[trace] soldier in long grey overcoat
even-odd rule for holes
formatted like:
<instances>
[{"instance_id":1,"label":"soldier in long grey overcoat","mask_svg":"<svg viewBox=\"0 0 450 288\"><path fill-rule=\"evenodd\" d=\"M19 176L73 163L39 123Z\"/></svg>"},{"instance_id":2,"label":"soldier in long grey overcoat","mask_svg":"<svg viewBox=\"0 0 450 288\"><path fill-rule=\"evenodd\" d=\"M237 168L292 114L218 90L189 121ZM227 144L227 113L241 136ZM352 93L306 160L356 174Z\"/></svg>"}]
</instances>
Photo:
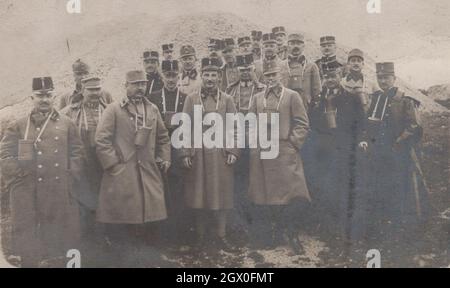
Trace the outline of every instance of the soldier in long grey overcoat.
<instances>
[{"instance_id":1,"label":"soldier in long grey overcoat","mask_svg":"<svg viewBox=\"0 0 450 288\"><path fill-rule=\"evenodd\" d=\"M22 258L22 267L37 267L42 260L57 257L64 257L69 249L79 249L78 244L80 234L79 211L79 206L73 190L73 183L79 180L84 156L81 141L76 128L69 118L53 110L53 84L50 77L33 79L33 96L34 108L28 115L13 122L7 129L1 142L0 153L0 163L2 170L2 176L11 197L11 203L14 251Z\"/></svg>"}]
</instances>

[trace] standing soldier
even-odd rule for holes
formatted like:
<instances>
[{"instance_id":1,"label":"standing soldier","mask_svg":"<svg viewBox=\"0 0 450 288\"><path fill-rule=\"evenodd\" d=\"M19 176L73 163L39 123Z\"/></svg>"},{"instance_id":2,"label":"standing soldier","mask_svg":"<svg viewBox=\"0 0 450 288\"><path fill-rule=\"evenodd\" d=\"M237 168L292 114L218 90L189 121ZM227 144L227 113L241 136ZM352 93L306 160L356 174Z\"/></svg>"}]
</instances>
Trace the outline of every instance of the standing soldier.
<instances>
[{"instance_id":1,"label":"standing soldier","mask_svg":"<svg viewBox=\"0 0 450 288\"><path fill-rule=\"evenodd\" d=\"M195 48L190 45L185 45L180 48L180 54L181 72L179 82L180 91L188 95L195 92L199 90L201 85L201 80L200 76L197 71L197 60Z\"/></svg>"},{"instance_id":2,"label":"standing soldier","mask_svg":"<svg viewBox=\"0 0 450 288\"><path fill-rule=\"evenodd\" d=\"M99 197L97 213L97 222L111 224L106 227L108 233L119 241L130 239L125 230L132 229L134 233L142 233L141 229L149 228L138 224L160 221L167 217L162 175L160 171L166 172L170 165L170 141L168 133L157 107L144 97L147 80L143 71L131 71L126 74L126 88L127 96L122 101L113 103L106 108L97 128L96 139L97 156L104 170Z\"/></svg>"},{"instance_id":3,"label":"standing soldier","mask_svg":"<svg viewBox=\"0 0 450 288\"><path fill-rule=\"evenodd\" d=\"M252 53L252 43L250 37L246 36L242 37L240 37L238 38L238 42L239 50L240 54L245 54Z\"/></svg>"},{"instance_id":4,"label":"standing soldier","mask_svg":"<svg viewBox=\"0 0 450 288\"><path fill-rule=\"evenodd\" d=\"M252 50L255 62L256 60L260 60L262 57L262 50L261 45L262 35L262 31L258 31L254 30L251 32L252 46Z\"/></svg>"},{"instance_id":5,"label":"standing soldier","mask_svg":"<svg viewBox=\"0 0 450 288\"><path fill-rule=\"evenodd\" d=\"M173 54L174 44L172 43L168 44L163 44L162 47L163 54L164 60L173 60Z\"/></svg>"},{"instance_id":6,"label":"standing soldier","mask_svg":"<svg viewBox=\"0 0 450 288\"><path fill-rule=\"evenodd\" d=\"M288 48L286 45L286 40L287 34L285 28L286 27L280 26L272 28L272 32L275 36L277 41L278 49L277 53L279 58L282 60L286 60L288 55Z\"/></svg>"},{"instance_id":7,"label":"standing soldier","mask_svg":"<svg viewBox=\"0 0 450 288\"><path fill-rule=\"evenodd\" d=\"M87 64L78 59L72 66L74 80L75 82L75 88L73 92L69 93L63 94L60 100L58 109L60 110L67 106L81 101L83 97L82 96L82 82L81 82L83 78L88 77L90 69ZM108 104L112 102L113 100L110 94L106 91L102 89L102 97L104 102Z\"/></svg>"},{"instance_id":8,"label":"standing soldier","mask_svg":"<svg viewBox=\"0 0 450 288\"><path fill-rule=\"evenodd\" d=\"M216 58L220 60L221 68L223 65L223 60L221 50L222 52L223 46L223 41L220 39L210 39L210 43L208 44L209 56L211 58Z\"/></svg>"},{"instance_id":9,"label":"standing soldier","mask_svg":"<svg viewBox=\"0 0 450 288\"><path fill-rule=\"evenodd\" d=\"M233 189L234 185L233 170L233 165L237 160L239 149L233 148L207 148L202 146L202 148L182 149L183 165L188 169L185 176L186 203L188 207L193 209L195 214L196 230L198 238L196 243L200 249L205 243L206 223L207 219L212 219L212 242L227 250L231 248L225 238L226 234L227 212L233 208ZM232 97L219 90L220 70L218 59L205 57L202 61L202 82L201 90L189 95L186 99L184 110L193 120L195 107L201 106L204 115L211 113L218 113L224 120L226 113L236 113ZM224 142L222 147L226 147L226 136L233 127L227 127L223 130L215 133L223 133ZM203 132L212 128L204 125Z\"/></svg>"},{"instance_id":10,"label":"standing soldier","mask_svg":"<svg viewBox=\"0 0 450 288\"><path fill-rule=\"evenodd\" d=\"M321 79L323 78L323 73L326 69L327 71L333 70L340 69L340 73L344 73L344 69L342 69L344 65L339 62L336 57L336 41L335 36L324 36L320 38L320 48L322 53L322 57L315 62L319 69L320 73Z\"/></svg>"},{"instance_id":11,"label":"standing soldier","mask_svg":"<svg viewBox=\"0 0 450 288\"><path fill-rule=\"evenodd\" d=\"M295 33L297 34L290 34L288 38L288 49L289 55L287 60L288 76L286 87L295 91L301 96L306 110L308 112L311 103L314 103L318 101L318 97L321 91L321 85L319 69L316 64L305 57L303 53L305 48L304 39L304 35Z\"/></svg>"},{"instance_id":12,"label":"standing soldier","mask_svg":"<svg viewBox=\"0 0 450 288\"><path fill-rule=\"evenodd\" d=\"M349 71L342 81L342 86L350 93L354 94L358 94L366 99L365 101L367 106L368 99L368 95L380 90L378 86L375 82L370 80L363 72L364 64L364 52L359 49L354 49L349 52L348 57L348 61L347 63Z\"/></svg>"},{"instance_id":13,"label":"standing soldier","mask_svg":"<svg viewBox=\"0 0 450 288\"><path fill-rule=\"evenodd\" d=\"M256 76L259 82L265 83L264 75L263 70L263 64L270 62L276 62L281 71L280 72L281 80L283 85L286 86L289 75L287 64L287 62L280 59L277 54L277 41L275 35L272 33L267 33L262 35L263 51L263 55L264 57L260 60L255 61L255 70Z\"/></svg>"},{"instance_id":14,"label":"standing soldier","mask_svg":"<svg viewBox=\"0 0 450 288\"><path fill-rule=\"evenodd\" d=\"M237 55L236 58L237 65L240 73L240 80L228 87L226 93L232 96L237 110L245 115L249 112L250 106L255 95L261 92L265 89L264 85L256 81L256 76L254 75L253 54L248 54L244 55ZM244 216L248 220L250 220L249 210L248 205L245 205L246 198L244 196L248 190L249 168L249 164L248 127L245 127L246 145L244 149L241 149L240 156L235 166L235 171L234 175L235 181L235 195L238 199L239 207L239 213Z\"/></svg>"},{"instance_id":15,"label":"standing soldier","mask_svg":"<svg viewBox=\"0 0 450 288\"><path fill-rule=\"evenodd\" d=\"M171 124L172 116L176 113L182 112L185 101L187 95L181 92L177 85L179 74L179 66L177 60L163 60L161 67L164 85L163 89L152 93L148 99L157 106L163 118L165 125L169 132L170 137L177 127ZM182 240L184 231L181 224L184 216L186 216L184 212L184 203L182 193L183 174L182 167L177 154L179 152L172 147L171 154L172 164L167 174L164 174L166 199L170 224L170 235L176 240Z\"/></svg>"},{"instance_id":16,"label":"standing soldier","mask_svg":"<svg viewBox=\"0 0 450 288\"><path fill-rule=\"evenodd\" d=\"M222 69L222 78L220 87L221 91L225 91L229 85L234 83L239 80L239 71L236 65L235 48L235 42L233 38L228 38L223 40L224 45L222 53L225 63Z\"/></svg>"},{"instance_id":17,"label":"standing soldier","mask_svg":"<svg viewBox=\"0 0 450 288\"><path fill-rule=\"evenodd\" d=\"M408 96L395 85L396 78L394 68L394 62L376 63L378 83L382 90L373 94L371 104L368 111L368 123L361 136L362 142L358 145L368 154L369 162L368 188L371 196L359 210L363 213L369 208L370 213L367 217L374 226L375 234L370 236L385 235L387 242L405 246L405 241L411 241L421 234L420 230L416 230L429 213L428 196L416 149L417 145L421 140L423 131L418 114L419 101ZM357 213L355 220L360 219L362 215Z\"/></svg>"},{"instance_id":18,"label":"standing soldier","mask_svg":"<svg viewBox=\"0 0 450 288\"><path fill-rule=\"evenodd\" d=\"M143 64L145 71L147 75L147 81L148 79L147 86L145 92L145 96L147 97L153 92L162 89L163 84L159 70L159 53L156 51L145 51L143 54Z\"/></svg>"},{"instance_id":19,"label":"standing soldier","mask_svg":"<svg viewBox=\"0 0 450 288\"><path fill-rule=\"evenodd\" d=\"M102 86L98 77L90 77L82 80L82 87L83 98L81 102L75 103L61 110L61 114L68 116L75 124L81 137L86 155L86 169L83 175L87 179L81 184L85 184L78 189L78 195L81 206L82 227L83 236L89 239L96 234L95 223L95 212L97 208L98 196L103 171L100 163L97 158L96 152L95 137L96 128L107 105L101 97Z\"/></svg>"},{"instance_id":20,"label":"standing soldier","mask_svg":"<svg viewBox=\"0 0 450 288\"><path fill-rule=\"evenodd\" d=\"M298 198L310 201L309 193L307 188L303 170L303 166L299 151L305 140L309 130L308 117L301 98L298 93L283 86L281 82L280 69L276 62L265 62L264 67L264 73L266 81L267 89L255 95L250 111L256 114L258 119L264 113L270 120L272 113L279 113L279 127L272 127L272 121L268 121L266 129L279 129L279 137L278 141L279 153L275 159L262 159L261 154L262 148L250 149L250 163L249 196L251 202L258 206L270 208L271 236L271 245L277 244L278 237L282 236L287 237L294 250L300 250L295 228L295 223L286 217L290 214L284 209Z\"/></svg>"},{"instance_id":21,"label":"standing soldier","mask_svg":"<svg viewBox=\"0 0 450 288\"><path fill-rule=\"evenodd\" d=\"M21 257L22 261L22 267L37 267L42 259L63 258L69 249L76 249L80 235L79 208L77 200L73 197L72 182L79 180L84 156L81 141L76 128L70 119L53 109L53 83L51 77L33 78L33 95L31 96L34 106L28 116L13 122L7 129L1 142L0 155L0 163L6 187L10 191L14 248Z\"/></svg>"}]
</instances>

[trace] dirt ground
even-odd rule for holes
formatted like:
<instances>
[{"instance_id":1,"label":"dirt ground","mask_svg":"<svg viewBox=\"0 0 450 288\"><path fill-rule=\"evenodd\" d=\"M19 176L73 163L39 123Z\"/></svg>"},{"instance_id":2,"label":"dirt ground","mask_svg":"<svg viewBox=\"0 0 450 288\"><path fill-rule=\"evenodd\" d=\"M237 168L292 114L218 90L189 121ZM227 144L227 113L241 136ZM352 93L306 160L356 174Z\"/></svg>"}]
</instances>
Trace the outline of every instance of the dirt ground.
<instances>
[{"instance_id":1,"label":"dirt ground","mask_svg":"<svg viewBox=\"0 0 450 288\"><path fill-rule=\"evenodd\" d=\"M299 255L289 245L280 245L275 248L268 249L255 246L249 239L246 231L242 230L238 220L231 219L229 235L230 242L240 249L230 252L205 247L203 253L193 254L186 245L161 245L152 246L141 243L104 246L105 239L101 239L102 245L87 245L82 251L82 255L89 255L81 262L84 267L238 267L365 267L366 263L365 255L368 249L375 248L379 249L382 256L381 263L382 267L448 267L450 263L449 253L450 245L449 235L450 231L449 170L449 112L438 114L423 114L424 136L422 144L422 166L430 192L434 211L433 217L426 227L415 234L408 242L386 243L376 247L371 247L367 245L358 245L350 247L340 239L334 236L325 229L308 223L298 231L298 238L303 247L303 251ZM1 221L3 250L12 264L18 264L18 258L11 255L10 227L7 207L8 203L8 196L4 191L1 195L2 216ZM313 218L321 215L312 215Z\"/></svg>"}]
</instances>

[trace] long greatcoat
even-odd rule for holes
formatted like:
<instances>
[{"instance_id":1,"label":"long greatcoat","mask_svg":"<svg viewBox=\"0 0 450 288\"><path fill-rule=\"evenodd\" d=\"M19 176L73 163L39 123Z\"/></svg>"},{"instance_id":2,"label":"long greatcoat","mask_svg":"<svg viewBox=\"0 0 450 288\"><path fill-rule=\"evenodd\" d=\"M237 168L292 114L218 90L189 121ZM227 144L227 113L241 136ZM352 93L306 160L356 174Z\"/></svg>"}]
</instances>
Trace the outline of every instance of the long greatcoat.
<instances>
[{"instance_id":1,"label":"long greatcoat","mask_svg":"<svg viewBox=\"0 0 450 288\"><path fill-rule=\"evenodd\" d=\"M80 235L79 205L73 194L73 183L79 178L83 160L82 144L76 128L69 118L54 111L44 131L38 140L38 135L43 125L43 121L36 122L31 119L27 140L36 141L36 147L34 153L34 160L24 162L18 160L18 142L24 138L29 116L22 118L12 123L7 129L1 142L0 153L0 163L2 170L2 175L7 188L10 193L13 231L13 242L14 248L19 255L38 255L51 257L64 255L68 249L76 248Z\"/></svg>"},{"instance_id":2,"label":"long greatcoat","mask_svg":"<svg viewBox=\"0 0 450 288\"><path fill-rule=\"evenodd\" d=\"M140 224L147 222L162 220L167 217L162 176L156 161L159 158L166 161L170 161L170 140L162 119L157 107L144 98L143 102L146 108L146 126L151 129L145 146L139 149L135 145L136 126L135 121L135 113L131 109L132 103L127 99L109 105L105 110L96 132L97 155L104 169L99 198L97 214L97 221L105 223ZM138 117L138 126L142 127L142 116ZM117 169L110 170L115 164Z\"/></svg>"},{"instance_id":3,"label":"long greatcoat","mask_svg":"<svg viewBox=\"0 0 450 288\"><path fill-rule=\"evenodd\" d=\"M309 126L308 117L301 99L298 93L292 90L285 88L284 96L282 97L279 108L279 155L274 159L261 159L261 148L251 148L250 153L250 171L249 198L254 204L261 205L286 205L296 198L311 199L306 184L304 174L302 161L299 154L299 150L302 146L305 140L309 130ZM255 95L250 111L257 114L257 119L264 111L264 101L267 91Z\"/></svg>"},{"instance_id":4,"label":"long greatcoat","mask_svg":"<svg viewBox=\"0 0 450 288\"><path fill-rule=\"evenodd\" d=\"M187 170L185 176L185 196L187 207L195 209L221 210L233 208L233 192L234 188L233 166L226 163L228 155L230 153L238 157L239 155L239 149L234 148L205 148L202 144L202 148L181 149L181 158L188 157L192 157L193 167ZM226 135L228 129L233 129L233 127L226 127L225 122L226 113L235 113L236 111L232 97L220 91L220 99L217 112L215 109L217 102L209 95L204 100L199 92L187 96L183 112L190 116L193 129L194 109L194 105L201 105L203 100L205 110L205 114L212 112L216 112L221 116L224 121L224 147L225 147ZM203 127L203 131L207 131L208 127Z\"/></svg>"}]
</instances>

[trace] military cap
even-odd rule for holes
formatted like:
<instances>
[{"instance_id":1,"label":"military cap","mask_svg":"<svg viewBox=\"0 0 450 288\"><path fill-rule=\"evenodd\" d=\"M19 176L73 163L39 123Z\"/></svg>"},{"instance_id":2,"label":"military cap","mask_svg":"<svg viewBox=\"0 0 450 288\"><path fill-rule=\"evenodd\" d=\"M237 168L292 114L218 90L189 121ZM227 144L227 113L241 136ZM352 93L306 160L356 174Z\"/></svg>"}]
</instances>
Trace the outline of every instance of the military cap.
<instances>
[{"instance_id":1,"label":"military cap","mask_svg":"<svg viewBox=\"0 0 450 288\"><path fill-rule=\"evenodd\" d=\"M362 59L363 61L364 59L364 52L359 49L354 49L350 51L348 55L348 60L349 60L353 57L358 57Z\"/></svg>"},{"instance_id":2,"label":"military cap","mask_svg":"<svg viewBox=\"0 0 450 288\"><path fill-rule=\"evenodd\" d=\"M227 38L223 40L223 45L222 49L225 50L234 49L235 47L235 42L233 38Z\"/></svg>"},{"instance_id":3,"label":"military cap","mask_svg":"<svg viewBox=\"0 0 450 288\"><path fill-rule=\"evenodd\" d=\"M162 47L162 51L165 52L172 52L174 47L174 44L172 43L168 44L163 44Z\"/></svg>"},{"instance_id":4,"label":"military cap","mask_svg":"<svg viewBox=\"0 0 450 288\"><path fill-rule=\"evenodd\" d=\"M254 59L253 58L253 54L250 53L250 54L237 55L236 58L236 65L239 67L245 68L253 64Z\"/></svg>"},{"instance_id":5,"label":"military cap","mask_svg":"<svg viewBox=\"0 0 450 288\"><path fill-rule=\"evenodd\" d=\"M252 38L257 41L260 41L262 38L262 31L259 31L253 30L251 33Z\"/></svg>"},{"instance_id":6,"label":"military cap","mask_svg":"<svg viewBox=\"0 0 450 288\"><path fill-rule=\"evenodd\" d=\"M156 51L150 50L146 50L148 51L144 51L143 55L143 59L145 60L149 59L148 60L152 59L153 60L159 60L159 53Z\"/></svg>"},{"instance_id":7,"label":"military cap","mask_svg":"<svg viewBox=\"0 0 450 288\"><path fill-rule=\"evenodd\" d=\"M179 71L179 67L178 62L177 60L163 60L161 64L161 70L163 73L168 72L177 72Z\"/></svg>"},{"instance_id":8,"label":"military cap","mask_svg":"<svg viewBox=\"0 0 450 288\"><path fill-rule=\"evenodd\" d=\"M246 44L251 44L251 40L250 37L246 36L242 37L239 37L238 40L238 45L240 46Z\"/></svg>"},{"instance_id":9,"label":"military cap","mask_svg":"<svg viewBox=\"0 0 450 288\"><path fill-rule=\"evenodd\" d=\"M272 30L272 33L276 35L277 34L282 34L286 35L286 32L285 27L281 26L276 26L278 27L274 27Z\"/></svg>"},{"instance_id":10,"label":"military cap","mask_svg":"<svg viewBox=\"0 0 450 288\"><path fill-rule=\"evenodd\" d=\"M265 61L263 64L263 73L264 75L274 73L280 72L281 70L281 69L276 61Z\"/></svg>"},{"instance_id":11,"label":"military cap","mask_svg":"<svg viewBox=\"0 0 450 288\"><path fill-rule=\"evenodd\" d=\"M97 89L101 88L101 79L98 77L96 77L92 76L94 77L89 77L82 79L82 83L86 89Z\"/></svg>"},{"instance_id":12,"label":"military cap","mask_svg":"<svg viewBox=\"0 0 450 288\"><path fill-rule=\"evenodd\" d=\"M128 72L127 71L126 78L127 83L133 83L144 82L148 82L146 75L144 72L145 71L137 70L133 70Z\"/></svg>"},{"instance_id":13,"label":"military cap","mask_svg":"<svg viewBox=\"0 0 450 288\"><path fill-rule=\"evenodd\" d=\"M385 62L381 63L376 63L376 74L379 75L395 75L395 70L394 63L392 62Z\"/></svg>"},{"instance_id":14,"label":"military cap","mask_svg":"<svg viewBox=\"0 0 450 288\"><path fill-rule=\"evenodd\" d=\"M323 45L329 44L333 44L337 43L334 41L336 41L335 36L322 36L324 37L320 37L320 43L321 47Z\"/></svg>"},{"instance_id":15,"label":"military cap","mask_svg":"<svg viewBox=\"0 0 450 288\"><path fill-rule=\"evenodd\" d=\"M288 42L291 41L302 41L300 42L304 43L304 36L302 34L298 33L291 33L293 34L289 34L288 38Z\"/></svg>"},{"instance_id":16,"label":"military cap","mask_svg":"<svg viewBox=\"0 0 450 288\"><path fill-rule=\"evenodd\" d=\"M180 49L180 58L186 57L189 56L195 56L196 54L195 48L190 45L182 45Z\"/></svg>"},{"instance_id":17,"label":"military cap","mask_svg":"<svg viewBox=\"0 0 450 288\"><path fill-rule=\"evenodd\" d=\"M73 72L84 73L89 73L90 68L89 67L86 63L82 62L81 59L78 59L72 66L72 68Z\"/></svg>"},{"instance_id":18,"label":"military cap","mask_svg":"<svg viewBox=\"0 0 450 288\"><path fill-rule=\"evenodd\" d=\"M54 89L54 87L52 78L48 76L44 77L39 77L33 78L32 83L32 91L35 93L44 93L55 90Z\"/></svg>"},{"instance_id":19,"label":"military cap","mask_svg":"<svg viewBox=\"0 0 450 288\"><path fill-rule=\"evenodd\" d=\"M324 76L334 76L340 74L341 70L340 68L324 68L322 72Z\"/></svg>"},{"instance_id":20,"label":"military cap","mask_svg":"<svg viewBox=\"0 0 450 288\"><path fill-rule=\"evenodd\" d=\"M262 39L263 43L274 43L278 42L276 40L275 34L271 33L267 33L262 35Z\"/></svg>"},{"instance_id":21,"label":"military cap","mask_svg":"<svg viewBox=\"0 0 450 288\"><path fill-rule=\"evenodd\" d=\"M208 45L208 47L213 47L217 50L223 50L224 44L222 40L220 39L210 39L210 41Z\"/></svg>"},{"instance_id":22,"label":"military cap","mask_svg":"<svg viewBox=\"0 0 450 288\"><path fill-rule=\"evenodd\" d=\"M210 71L210 70L214 71L218 71L220 68L221 64L219 59L214 57L205 57L207 58L203 58L201 62L201 67L202 71Z\"/></svg>"}]
</instances>

